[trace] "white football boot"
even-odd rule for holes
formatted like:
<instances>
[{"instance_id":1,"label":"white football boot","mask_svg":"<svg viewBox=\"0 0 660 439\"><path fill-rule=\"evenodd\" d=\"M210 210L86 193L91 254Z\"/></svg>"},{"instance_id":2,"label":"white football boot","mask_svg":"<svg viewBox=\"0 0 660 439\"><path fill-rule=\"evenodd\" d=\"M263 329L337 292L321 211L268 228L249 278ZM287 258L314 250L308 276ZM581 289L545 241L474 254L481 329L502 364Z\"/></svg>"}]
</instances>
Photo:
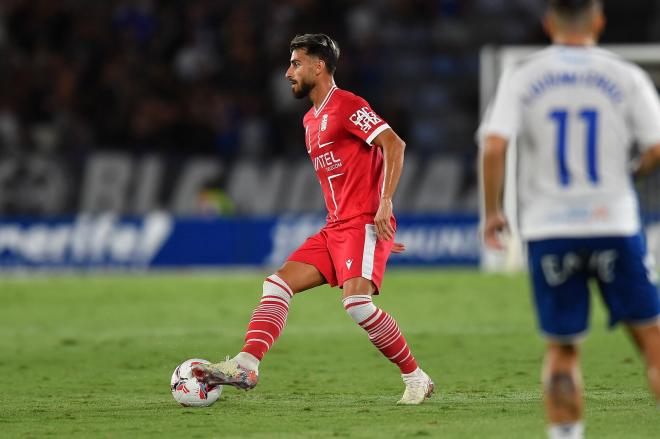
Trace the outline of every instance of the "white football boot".
<instances>
[{"instance_id":1,"label":"white football boot","mask_svg":"<svg viewBox=\"0 0 660 439\"><path fill-rule=\"evenodd\" d=\"M399 405L418 405L423 403L425 399L430 397L434 393L435 384L428 375L419 368L417 368L413 373L402 375L403 380L406 388L402 397L397 403Z\"/></svg>"},{"instance_id":2,"label":"white football boot","mask_svg":"<svg viewBox=\"0 0 660 439\"><path fill-rule=\"evenodd\" d=\"M228 356L227 359L218 363L210 364L200 364L194 365L191 369L194 376L200 381L212 386L223 385L230 385L245 390L249 390L255 387L258 382L258 371L241 365L236 359L230 359Z\"/></svg>"}]
</instances>

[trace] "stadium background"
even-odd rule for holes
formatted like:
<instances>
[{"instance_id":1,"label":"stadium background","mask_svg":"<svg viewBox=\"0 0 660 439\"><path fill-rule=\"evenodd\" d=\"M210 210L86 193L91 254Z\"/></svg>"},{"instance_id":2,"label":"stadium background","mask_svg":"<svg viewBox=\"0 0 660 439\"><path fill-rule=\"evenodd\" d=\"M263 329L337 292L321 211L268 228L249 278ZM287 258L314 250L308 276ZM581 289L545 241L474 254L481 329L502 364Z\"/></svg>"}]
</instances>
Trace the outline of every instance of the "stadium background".
<instances>
[{"instance_id":1,"label":"stadium background","mask_svg":"<svg viewBox=\"0 0 660 439\"><path fill-rule=\"evenodd\" d=\"M288 42L296 33L325 32L339 41L342 52L336 77L339 86L364 96L407 142L406 165L394 205L400 220L399 239L408 245L408 252L392 259L393 264L477 264L479 259L476 148L474 136L479 117L479 50L485 45L542 44L546 42L539 20L544 8L544 0L240 1L162 1L4 0L0 8L0 267L169 267L233 265L274 266L323 222L323 200L305 152L301 119L310 102L294 100L283 76L288 63ZM653 0L606 1L608 24L603 43L644 43L660 41L660 6ZM651 202L657 202L657 191L651 191Z\"/></svg>"},{"instance_id":2,"label":"stadium background","mask_svg":"<svg viewBox=\"0 0 660 439\"><path fill-rule=\"evenodd\" d=\"M245 439L375 438L546 438L539 370L544 344L537 335L526 275L483 274L473 269L435 269L440 264L477 265L479 257L474 134L479 120L479 51L484 45L541 44L546 41L538 20L545 0L220 1L0 0L0 374L5 380L0 396L0 437L5 438L152 438L213 437ZM168 381L176 365L188 358L221 359L239 349L266 272L323 222L321 195L304 148L301 118L310 103L293 99L283 75L288 63L288 41L301 32L327 32L338 40L343 52L337 74L338 84L367 98L408 142L405 171L395 203L400 223L398 238L409 250L391 264L430 264L432 269L389 269L377 305L393 313L424 369L437 381L437 394L420 407L395 407L403 387L395 366L388 365L345 314L337 290L325 286L295 297L285 332L264 361L259 387L247 394L228 387L214 406L200 410L180 408L172 399ZM660 425L656 403L649 396L640 359L623 331L606 331L607 316L600 301L594 300L590 336L583 346L588 436L602 439L657 438ZM660 5L654 0L608 0L606 43L660 43ZM649 205L658 203L660 182L646 184ZM214 270L153 270L142 274L142 268L213 266ZM257 269L235 270L237 263Z\"/></svg>"}]
</instances>

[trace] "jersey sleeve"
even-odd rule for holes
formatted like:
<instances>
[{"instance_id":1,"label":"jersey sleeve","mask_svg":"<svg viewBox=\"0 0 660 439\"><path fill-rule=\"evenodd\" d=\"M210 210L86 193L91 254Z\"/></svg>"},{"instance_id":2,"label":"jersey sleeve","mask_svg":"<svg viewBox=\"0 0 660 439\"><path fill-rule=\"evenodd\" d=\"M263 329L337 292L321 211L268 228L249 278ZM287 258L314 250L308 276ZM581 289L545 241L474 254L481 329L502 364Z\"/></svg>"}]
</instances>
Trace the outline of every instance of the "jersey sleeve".
<instances>
[{"instance_id":1,"label":"jersey sleeve","mask_svg":"<svg viewBox=\"0 0 660 439\"><path fill-rule=\"evenodd\" d=\"M479 139L483 139L488 135L495 134L503 137L509 139L515 135L519 129L521 105L519 92L513 79L513 72L510 70L504 73L500 79L495 97L489 106L485 114L477 134Z\"/></svg>"},{"instance_id":2,"label":"jersey sleeve","mask_svg":"<svg viewBox=\"0 0 660 439\"><path fill-rule=\"evenodd\" d=\"M343 125L346 130L363 140L368 144L372 145L373 140L382 132L390 127L383 119L372 110L368 102L362 98L355 96L354 98L348 99L342 103L341 110L341 116Z\"/></svg>"},{"instance_id":3,"label":"jersey sleeve","mask_svg":"<svg viewBox=\"0 0 660 439\"><path fill-rule=\"evenodd\" d=\"M635 137L639 142L642 149L646 149L652 146L660 143L660 100L656 89L651 79L647 73L640 69L636 73L631 105L633 130Z\"/></svg>"}]
</instances>

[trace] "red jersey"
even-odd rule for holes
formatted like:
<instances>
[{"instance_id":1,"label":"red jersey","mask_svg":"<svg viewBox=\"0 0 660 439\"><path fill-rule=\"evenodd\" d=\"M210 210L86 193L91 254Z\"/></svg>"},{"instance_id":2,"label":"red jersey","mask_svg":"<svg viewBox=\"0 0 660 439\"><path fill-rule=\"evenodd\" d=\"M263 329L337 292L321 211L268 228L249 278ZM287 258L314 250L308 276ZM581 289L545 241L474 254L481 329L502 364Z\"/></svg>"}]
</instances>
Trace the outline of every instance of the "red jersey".
<instances>
[{"instance_id":1,"label":"red jersey","mask_svg":"<svg viewBox=\"0 0 660 439\"><path fill-rule=\"evenodd\" d=\"M383 156L381 148L373 147L371 143L376 136L390 126L373 111L364 99L349 92L333 86L317 110L313 106L303 118L306 146L324 194L325 202L328 211L327 222L343 221L361 215L375 215L379 206L383 180Z\"/></svg>"}]
</instances>

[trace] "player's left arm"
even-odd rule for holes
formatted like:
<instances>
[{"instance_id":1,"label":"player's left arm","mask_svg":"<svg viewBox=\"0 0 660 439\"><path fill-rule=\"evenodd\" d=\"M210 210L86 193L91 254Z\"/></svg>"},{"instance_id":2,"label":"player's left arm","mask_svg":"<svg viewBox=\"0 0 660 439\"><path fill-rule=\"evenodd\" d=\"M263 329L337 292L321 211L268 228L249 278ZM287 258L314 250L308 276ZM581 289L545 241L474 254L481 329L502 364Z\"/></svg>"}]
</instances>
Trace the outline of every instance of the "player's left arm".
<instances>
[{"instance_id":1,"label":"player's left arm","mask_svg":"<svg viewBox=\"0 0 660 439\"><path fill-rule=\"evenodd\" d=\"M383 189L380 200L380 204L374 219L374 223L378 239L383 240L390 240L394 237L395 231L390 222L393 212L393 206L392 199L397 187L403 168L405 143L391 128L387 128L380 133L373 139L372 145L382 148L384 160L384 170Z\"/></svg>"},{"instance_id":2,"label":"player's left arm","mask_svg":"<svg viewBox=\"0 0 660 439\"><path fill-rule=\"evenodd\" d=\"M631 97L633 104L631 107L631 119L635 136L642 148L642 152L634 170L634 177L643 177L649 174L660 165L660 100L658 96L656 88L650 76L640 68L633 72L634 87L631 93Z\"/></svg>"},{"instance_id":3,"label":"player's left arm","mask_svg":"<svg viewBox=\"0 0 660 439\"><path fill-rule=\"evenodd\" d=\"M644 177L648 175L653 172L656 168L660 167L660 144L655 144L649 148L644 151L640 158L637 166L635 172L635 178Z\"/></svg>"}]
</instances>

